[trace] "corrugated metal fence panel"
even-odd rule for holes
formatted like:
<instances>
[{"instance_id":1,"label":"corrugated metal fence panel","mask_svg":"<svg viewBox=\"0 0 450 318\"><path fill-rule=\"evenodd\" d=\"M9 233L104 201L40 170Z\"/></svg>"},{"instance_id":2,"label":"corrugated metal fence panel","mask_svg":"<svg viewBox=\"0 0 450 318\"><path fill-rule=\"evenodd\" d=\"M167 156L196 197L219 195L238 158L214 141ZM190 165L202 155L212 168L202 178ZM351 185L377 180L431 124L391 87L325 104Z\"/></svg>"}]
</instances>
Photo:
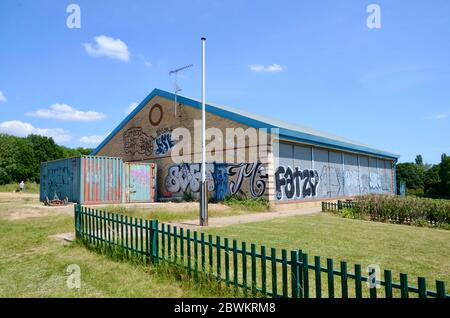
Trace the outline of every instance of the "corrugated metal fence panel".
<instances>
[{"instance_id":1,"label":"corrugated metal fence panel","mask_svg":"<svg viewBox=\"0 0 450 318\"><path fill-rule=\"evenodd\" d=\"M123 161L121 158L111 157L89 156L83 156L81 166L82 191L82 201L84 204L107 203L118 203L122 202L123 165Z\"/></svg>"},{"instance_id":2,"label":"corrugated metal fence panel","mask_svg":"<svg viewBox=\"0 0 450 318\"><path fill-rule=\"evenodd\" d=\"M125 166L126 192L126 202L155 202L155 178L154 178L156 170L155 164L151 163L126 163Z\"/></svg>"},{"instance_id":3,"label":"corrugated metal fence panel","mask_svg":"<svg viewBox=\"0 0 450 318\"><path fill-rule=\"evenodd\" d=\"M69 201L74 202L79 202L80 198L80 190L79 192L80 184L80 157L76 158L71 158L63 159L41 163L40 176L40 200L44 201L46 197L53 200L55 193L61 199L68 198Z\"/></svg>"}]
</instances>

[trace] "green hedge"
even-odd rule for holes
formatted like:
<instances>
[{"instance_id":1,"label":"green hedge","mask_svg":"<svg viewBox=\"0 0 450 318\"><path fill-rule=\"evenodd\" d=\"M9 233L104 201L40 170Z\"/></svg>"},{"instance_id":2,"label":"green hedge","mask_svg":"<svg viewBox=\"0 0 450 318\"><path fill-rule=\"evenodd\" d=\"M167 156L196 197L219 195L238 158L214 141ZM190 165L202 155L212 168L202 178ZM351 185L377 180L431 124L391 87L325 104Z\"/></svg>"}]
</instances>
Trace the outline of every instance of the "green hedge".
<instances>
[{"instance_id":1,"label":"green hedge","mask_svg":"<svg viewBox=\"0 0 450 318\"><path fill-rule=\"evenodd\" d=\"M443 200L423 198L407 197L380 195L367 195L356 198L354 208L356 213L363 217L378 221L411 224L417 224L426 223L432 225L450 225L450 200Z\"/></svg>"}]
</instances>

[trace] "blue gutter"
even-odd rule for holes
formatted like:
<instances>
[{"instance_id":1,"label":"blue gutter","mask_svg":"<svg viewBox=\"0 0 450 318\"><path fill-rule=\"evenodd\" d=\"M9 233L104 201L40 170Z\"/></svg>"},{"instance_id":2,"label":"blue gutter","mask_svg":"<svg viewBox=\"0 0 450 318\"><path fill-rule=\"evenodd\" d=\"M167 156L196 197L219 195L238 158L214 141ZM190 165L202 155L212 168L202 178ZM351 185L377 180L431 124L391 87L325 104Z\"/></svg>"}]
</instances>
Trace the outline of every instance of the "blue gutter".
<instances>
[{"instance_id":1,"label":"blue gutter","mask_svg":"<svg viewBox=\"0 0 450 318\"><path fill-rule=\"evenodd\" d=\"M314 145L325 147L332 147L337 149L379 156L395 160L395 163L398 159L399 155L394 154L378 150L363 146L356 145L327 138L279 127L242 115L229 111L207 104L206 111L221 117L255 128L278 128L280 139L284 139L297 142L310 143ZM143 108L147 105L150 100L157 96L170 100L174 100L176 96L172 93L158 89L154 89L105 139L93 152L92 155L96 155L112 138L118 132ZM182 104L201 109L202 106L200 102L181 96L177 96L177 101Z\"/></svg>"}]
</instances>

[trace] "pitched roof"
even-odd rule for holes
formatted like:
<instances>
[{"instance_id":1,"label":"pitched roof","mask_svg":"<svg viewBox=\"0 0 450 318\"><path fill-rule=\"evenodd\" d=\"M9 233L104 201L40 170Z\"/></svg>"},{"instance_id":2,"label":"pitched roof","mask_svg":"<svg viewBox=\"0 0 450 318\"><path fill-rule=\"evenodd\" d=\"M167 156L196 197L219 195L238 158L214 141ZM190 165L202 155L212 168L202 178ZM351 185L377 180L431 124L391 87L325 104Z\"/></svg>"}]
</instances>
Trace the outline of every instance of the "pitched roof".
<instances>
[{"instance_id":1,"label":"pitched roof","mask_svg":"<svg viewBox=\"0 0 450 318\"><path fill-rule=\"evenodd\" d=\"M361 143L349 140L344 138L303 126L289 123L273 118L255 114L230 107L210 103L206 103L206 111L251 127L260 128L278 128L280 139L300 142L354 152L365 153L363 154L378 156L397 160L399 155L376 149ZM156 96L171 100L175 99L175 94L159 89L155 89L109 134L106 138L92 153L94 155L119 131L153 98ZM202 107L200 100L179 95L177 95L177 101L183 104L199 109Z\"/></svg>"}]
</instances>

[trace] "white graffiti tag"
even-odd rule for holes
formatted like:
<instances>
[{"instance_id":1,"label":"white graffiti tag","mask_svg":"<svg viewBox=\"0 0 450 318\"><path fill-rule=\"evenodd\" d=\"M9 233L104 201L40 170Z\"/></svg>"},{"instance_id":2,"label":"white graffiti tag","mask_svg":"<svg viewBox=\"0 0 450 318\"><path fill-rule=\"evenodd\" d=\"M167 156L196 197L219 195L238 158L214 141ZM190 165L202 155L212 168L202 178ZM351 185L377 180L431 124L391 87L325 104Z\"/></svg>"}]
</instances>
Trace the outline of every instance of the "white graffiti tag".
<instances>
[{"instance_id":1,"label":"white graffiti tag","mask_svg":"<svg viewBox=\"0 0 450 318\"><path fill-rule=\"evenodd\" d=\"M201 164L189 164L185 163L183 164L171 166L168 170L168 174L165 179L165 190L173 193L182 192L186 192L188 189L192 192L199 192L200 188L201 176ZM208 191L214 191L215 186L213 174L214 168L212 164L206 164L206 180L208 184Z\"/></svg>"}]
</instances>

